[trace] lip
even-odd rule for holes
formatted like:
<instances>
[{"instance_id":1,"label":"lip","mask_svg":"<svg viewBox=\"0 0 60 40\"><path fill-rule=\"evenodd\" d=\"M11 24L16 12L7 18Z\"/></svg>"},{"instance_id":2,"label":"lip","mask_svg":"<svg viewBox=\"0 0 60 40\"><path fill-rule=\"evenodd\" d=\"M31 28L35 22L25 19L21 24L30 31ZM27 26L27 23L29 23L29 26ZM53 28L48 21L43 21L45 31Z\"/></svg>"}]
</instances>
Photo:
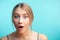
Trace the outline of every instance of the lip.
<instances>
[{"instance_id":1,"label":"lip","mask_svg":"<svg viewBox=\"0 0 60 40\"><path fill-rule=\"evenodd\" d=\"M18 28L23 28L23 26L18 26Z\"/></svg>"},{"instance_id":2,"label":"lip","mask_svg":"<svg viewBox=\"0 0 60 40\"><path fill-rule=\"evenodd\" d=\"M25 27L23 26L18 26L18 29L23 29Z\"/></svg>"}]
</instances>

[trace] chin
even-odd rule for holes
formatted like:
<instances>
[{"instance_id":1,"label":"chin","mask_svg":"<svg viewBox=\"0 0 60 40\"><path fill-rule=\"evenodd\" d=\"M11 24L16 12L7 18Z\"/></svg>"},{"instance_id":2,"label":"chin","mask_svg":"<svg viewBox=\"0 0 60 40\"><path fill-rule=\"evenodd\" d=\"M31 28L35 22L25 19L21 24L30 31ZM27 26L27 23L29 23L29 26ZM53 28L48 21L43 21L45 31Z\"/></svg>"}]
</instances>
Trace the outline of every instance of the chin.
<instances>
[{"instance_id":1,"label":"chin","mask_svg":"<svg viewBox=\"0 0 60 40\"><path fill-rule=\"evenodd\" d=\"M27 31L21 30L17 30L18 33L22 34L26 32Z\"/></svg>"}]
</instances>

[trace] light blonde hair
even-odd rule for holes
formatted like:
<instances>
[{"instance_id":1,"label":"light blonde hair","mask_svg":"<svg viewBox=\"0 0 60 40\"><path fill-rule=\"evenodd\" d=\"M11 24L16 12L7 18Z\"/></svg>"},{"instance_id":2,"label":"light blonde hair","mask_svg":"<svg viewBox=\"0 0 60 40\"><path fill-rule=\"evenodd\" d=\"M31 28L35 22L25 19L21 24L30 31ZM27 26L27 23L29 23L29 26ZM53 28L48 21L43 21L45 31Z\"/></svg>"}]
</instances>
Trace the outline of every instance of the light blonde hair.
<instances>
[{"instance_id":1,"label":"light blonde hair","mask_svg":"<svg viewBox=\"0 0 60 40\"><path fill-rule=\"evenodd\" d=\"M20 3L18 4L13 8L12 15L13 16L14 11L19 7L27 12L28 15L30 20L30 24L31 24L34 18L32 10L30 6L25 3ZM12 17L12 19L13 19L13 18Z\"/></svg>"}]
</instances>

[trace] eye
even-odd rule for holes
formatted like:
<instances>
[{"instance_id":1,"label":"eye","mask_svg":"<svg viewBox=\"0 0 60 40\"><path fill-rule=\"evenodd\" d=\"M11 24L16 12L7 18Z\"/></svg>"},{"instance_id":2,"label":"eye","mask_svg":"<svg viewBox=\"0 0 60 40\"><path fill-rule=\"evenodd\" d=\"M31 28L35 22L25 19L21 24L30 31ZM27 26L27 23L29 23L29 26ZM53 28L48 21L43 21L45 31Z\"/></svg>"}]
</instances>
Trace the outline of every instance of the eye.
<instances>
[{"instance_id":1,"label":"eye","mask_svg":"<svg viewBox=\"0 0 60 40\"><path fill-rule=\"evenodd\" d=\"M20 17L18 16L14 16L15 19L16 17L16 19Z\"/></svg>"},{"instance_id":2,"label":"eye","mask_svg":"<svg viewBox=\"0 0 60 40\"><path fill-rule=\"evenodd\" d=\"M27 15L23 17L24 19L29 17Z\"/></svg>"}]
</instances>

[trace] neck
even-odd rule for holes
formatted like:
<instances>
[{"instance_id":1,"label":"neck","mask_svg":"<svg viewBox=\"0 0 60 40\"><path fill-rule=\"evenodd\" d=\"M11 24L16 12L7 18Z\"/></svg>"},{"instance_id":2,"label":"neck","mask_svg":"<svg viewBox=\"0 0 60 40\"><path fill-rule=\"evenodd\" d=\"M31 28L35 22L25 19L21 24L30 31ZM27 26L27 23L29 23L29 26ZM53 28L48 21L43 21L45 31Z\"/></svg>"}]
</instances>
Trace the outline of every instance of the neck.
<instances>
[{"instance_id":1,"label":"neck","mask_svg":"<svg viewBox=\"0 0 60 40\"><path fill-rule=\"evenodd\" d=\"M17 30L15 34L16 36L17 37L22 38L20 37L25 37L31 34L31 30L30 32L29 30L23 33L19 33Z\"/></svg>"}]
</instances>

